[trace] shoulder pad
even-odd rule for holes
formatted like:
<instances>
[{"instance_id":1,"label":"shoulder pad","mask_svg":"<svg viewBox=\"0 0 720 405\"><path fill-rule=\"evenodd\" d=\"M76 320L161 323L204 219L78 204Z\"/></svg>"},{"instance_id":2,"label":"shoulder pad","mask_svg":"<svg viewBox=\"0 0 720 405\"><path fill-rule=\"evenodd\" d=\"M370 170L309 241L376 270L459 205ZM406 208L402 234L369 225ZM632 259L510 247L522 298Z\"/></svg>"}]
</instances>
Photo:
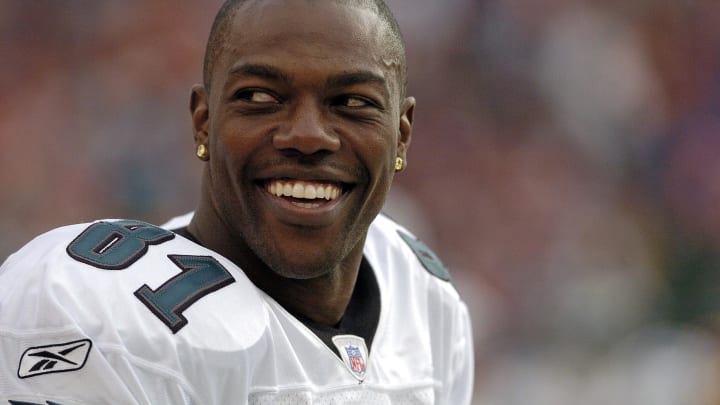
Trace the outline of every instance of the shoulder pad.
<instances>
[{"instance_id":1,"label":"shoulder pad","mask_svg":"<svg viewBox=\"0 0 720 405\"><path fill-rule=\"evenodd\" d=\"M452 281L449 273L438 257L426 244L419 240L400 230L397 230L398 235L405 241L417 257L420 262L427 271L433 275L445 281Z\"/></svg>"}]
</instances>

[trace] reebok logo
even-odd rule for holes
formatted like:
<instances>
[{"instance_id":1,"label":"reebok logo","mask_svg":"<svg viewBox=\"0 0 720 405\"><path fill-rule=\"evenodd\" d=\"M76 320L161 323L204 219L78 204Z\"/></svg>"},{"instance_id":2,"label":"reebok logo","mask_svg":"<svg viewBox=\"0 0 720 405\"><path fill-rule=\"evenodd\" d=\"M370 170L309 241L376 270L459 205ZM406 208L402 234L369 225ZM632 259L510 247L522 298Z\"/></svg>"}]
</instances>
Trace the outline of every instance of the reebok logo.
<instances>
[{"instance_id":1,"label":"reebok logo","mask_svg":"<svg viewBox=\"0 0 720 405\"><path fill-rule=\"evenodd\" d=\"M89 338L61 344L33 347L26 350L21 357L18 372L18 378L27 378L43 374L72 371L80 369L84 366L90 351L92 344Z\"/></svg>"}]
</instances>

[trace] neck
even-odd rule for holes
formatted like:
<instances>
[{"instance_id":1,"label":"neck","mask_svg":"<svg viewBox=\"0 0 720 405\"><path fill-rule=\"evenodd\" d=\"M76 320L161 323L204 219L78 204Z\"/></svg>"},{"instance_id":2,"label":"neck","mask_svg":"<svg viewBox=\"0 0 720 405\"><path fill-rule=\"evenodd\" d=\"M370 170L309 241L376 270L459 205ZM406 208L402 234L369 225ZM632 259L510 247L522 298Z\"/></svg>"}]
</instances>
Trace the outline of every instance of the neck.
<instances>
[{"instance_id":1,"label":"neck","mask_svg":"<svg viewBox=\"0 0 720 405\"><path fill-rule=\"evenodd\" d=\"M252 281L265 292L272 297L289 312L311 320L316 323L331 326L337 325L341 320L350 301L355 286L360 264L351 271L335 271L316 278L304 280L288 279L280 276L270 271L265 271L258 277L251 277Z\"/></svg>"},{"instance_id":2,"label":"neck","mask_svg":"<svg viewBox=\"0 0 720 405\"><path fill-rule=\"evenodd\" d=\"M255 285L274 299L289 312L323 325L334 326L341 320L350 301L356 282L362 258L364 237L340 263L317 277L302 279L285 277L268 267L248 246L244 239L233 235L215 212L207 209L201 204L188 227L188 231L205 247L222 255L237 265Z\"/></svg>"}]
</instances>

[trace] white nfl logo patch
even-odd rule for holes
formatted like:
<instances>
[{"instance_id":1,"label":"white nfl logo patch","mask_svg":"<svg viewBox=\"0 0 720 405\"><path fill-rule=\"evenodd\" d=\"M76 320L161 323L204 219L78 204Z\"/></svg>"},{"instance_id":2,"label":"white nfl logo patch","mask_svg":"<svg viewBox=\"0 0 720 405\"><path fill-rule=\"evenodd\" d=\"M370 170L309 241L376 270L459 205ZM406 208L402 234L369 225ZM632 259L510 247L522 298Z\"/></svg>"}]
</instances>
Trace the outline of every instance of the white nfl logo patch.
<instances>
[{"instance_id":1,"label":"white nfl logo patch","mask_svg":"<svg viewBox=\"0 0 720 405\"><path fill-rule=\"evenodd\" d=\"M352 375L360 381L363 381L367 372L367 367L368 351L364 339L360 337L352 335L340 335L332 337L332 340L339 352L343 361L348 368Z\"/></svg>"}]
</instances>

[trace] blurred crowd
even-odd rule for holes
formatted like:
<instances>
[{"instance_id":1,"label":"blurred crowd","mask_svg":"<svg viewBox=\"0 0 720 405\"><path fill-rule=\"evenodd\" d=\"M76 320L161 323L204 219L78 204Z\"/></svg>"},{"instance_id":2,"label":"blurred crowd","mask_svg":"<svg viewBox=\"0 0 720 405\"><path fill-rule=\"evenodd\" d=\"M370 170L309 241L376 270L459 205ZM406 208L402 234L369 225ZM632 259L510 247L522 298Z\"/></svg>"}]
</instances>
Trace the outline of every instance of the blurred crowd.
<instances>
[{"instance_id":1,"label":"blurred crowd","mask_svg":"<svg viewBox=\"0 0 720 405\"><path fill-rule=\"evenodd\" d=\"M443 258L473 315L476 349L476 404L507 405L629 404L637 405L720 404L720 197L720 3L716 0L388 0L404 31L409 61L409 93L419 99L408 169L398 176L386 209L428 243ZM50 1L0 1L0 191L0 261L35 235L60 225L102 218L130 217L157 223L193 209L197 199L201 163L195 159L188 109L190 85L201 80L202 51L218 1L164 0Z\"/></svg>"}]
</instances>

